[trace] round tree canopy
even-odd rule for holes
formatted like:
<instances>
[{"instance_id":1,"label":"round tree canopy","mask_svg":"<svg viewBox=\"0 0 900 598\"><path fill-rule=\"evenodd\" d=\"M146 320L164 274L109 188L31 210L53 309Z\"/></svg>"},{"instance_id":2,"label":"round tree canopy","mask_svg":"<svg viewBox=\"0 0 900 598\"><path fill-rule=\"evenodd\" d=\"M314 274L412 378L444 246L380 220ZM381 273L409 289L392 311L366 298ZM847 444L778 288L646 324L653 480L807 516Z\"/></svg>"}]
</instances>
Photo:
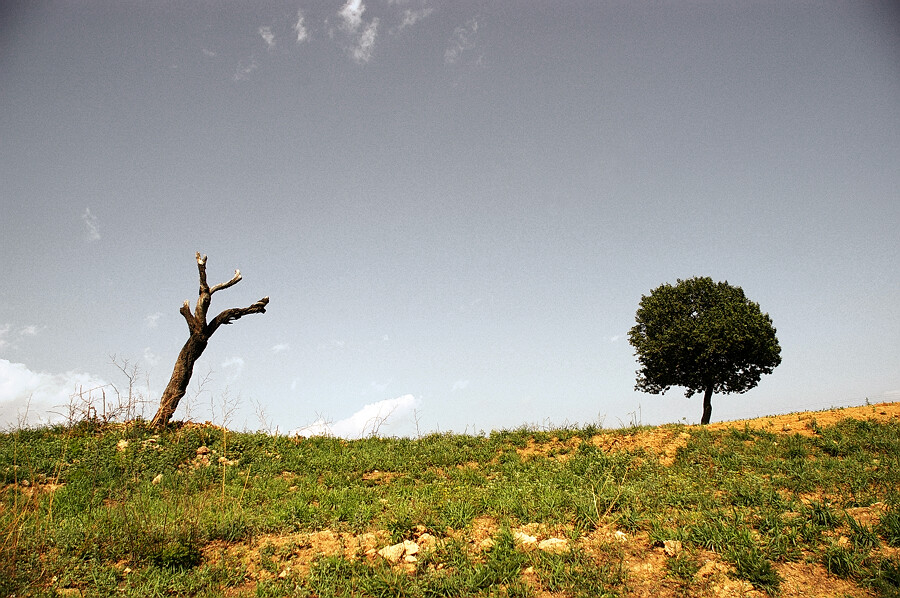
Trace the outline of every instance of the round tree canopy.
<instances>
[{"instance_id":1,"label":"round tree canopy","mask_svg":"<svg viewBox=\"0 0 900 598\"><path fill-rule=\"evenodd\" d=\"M710 277L696 277L686 280L678 280L676 285L664 284L642 297L636 316L636 325L629 331L629 341L635 348L640 367L637 373L636 389L656 394L664 392L673 386L684 386L688 398L696 393L721 393L742 393L755 387L763 374L770 374L781 362L780 348L771 318L760 310L759 305L746 298L742 289L724 282L714 282Z\"/></svg>"}]
</instances>

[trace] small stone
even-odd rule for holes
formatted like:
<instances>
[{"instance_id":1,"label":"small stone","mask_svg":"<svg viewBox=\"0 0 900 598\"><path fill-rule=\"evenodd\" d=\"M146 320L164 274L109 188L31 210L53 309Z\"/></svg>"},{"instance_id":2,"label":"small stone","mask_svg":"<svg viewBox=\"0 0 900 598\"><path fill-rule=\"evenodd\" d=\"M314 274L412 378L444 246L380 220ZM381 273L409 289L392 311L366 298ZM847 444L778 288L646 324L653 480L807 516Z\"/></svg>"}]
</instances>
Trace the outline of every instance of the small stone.
<instances>
[{"instance_id":1,"label":"small stone","mask_svg":"<svg viewBox=\"0 0 900 598\"><path fill-rule=\"evenodd\" d=\"M163 475L162 474L158 474L158 475L154 477L151 483L154 485L157 485L161 483L163 479Z\"/></svg>"},{"instance_id":2,"label":"small stone","mask_svg":"<svg viewBox=\"0 0 900 598\"><path fill-rule=\"evenodd\" d=\"M614 533L614 537L616 541L622 542L626 542L628 538L627 534L619 530Z\"/></svg>"},{"instance_id":3,"label":"small stone","mask_svg":"<svg viewBox=\"0 0 900 598\"><path fill-rule=\"evenodd\" d=\"M538 542L538 548L544 552L559 553L567 552L569 548L568 541L561 538L549 538Z\"/></svg>"},{"instance_id":4,"label":"small stone","mask_svg":"<svg viewBox=\"0 0 900 598\"><path fill-rule=\"evenodd\" d=\"M403 544L405 550L405 554L409 556L410 555L414 555L418 553L420 549L419 545L415 542L407 540L404 540L402 544Z\"/></svg>"},{"instance_id":5,"label":"small stone","mask_svg":"<svg viewBox=\"0 0 900 598\"><path fill-rule=\"evenodd\" d=\"M117 443L117 451L122 452L127 448L129 444L128 440L124 439L120 439Z\"/></svg>"},{"instance_id":6,"label":"small stone","mask_svg":"<svg viewBox=\"0 0 900 598\"><path fill-rule=\"evenodd\" d=\"M280 572L278 576L279 578L283 579L288 576L290 569L288 568L286 568Z\"/></svg>"},{"instance_id":7,"label":"small stone","mask_svg":"<svg viewBox=\"0 0 900 598\"><path fill-rule=\"evenodd\" d=\"M415 555L407 554L404 558L404 562L409 563L416 563L418 559Z\"/></svg>"},{"instance_id":8,"label":"small stone","mask_svg":"<svg viewBox=\"0 0 900 598\"><path fill-rule=\"evenodd\" d=\"M196 449L196 454L200 456L210 453L210 449L204 445Z\"/></svg>"},{"instance_id":9,"label":"small stone","mask_svg":"<svg viewBox=\"0 0 900 598\"><path fill-rule=\"evenodd\" d=\"M406 549L403 542L382 548L377 553L391 563L397 563L405 555Z\"/></svg>"},{"instance_id":10,"label":"small stone","mask_svg":"<svg viewBox=\"0 0 900 598\"><path fill-rule=\"evenodd\" d=\"M437 540L434 536L426 532L421 535L418 539L418 543L421 548L425 550L432 550L435 548Z\"/></svg>"},{"instance_id":11,"label":"small stone","mask_svg":"<svg viewBox=\"0 0 900 598\"><path fill-rule=\"evenodd\" d=\"M513 538L515 542L524 545L531 545L537 543L537 538L533 536L523 532L516 530L512 532Z\"/></svg>"},{"instance_id":12,"label":"small stone","mask_svg":"<svg viewBox=\"0 0 900 598\"><path fill-rule=\"evenodd\" d=\"M682 549L682 542L677 540L665 540L663 543L663 547L665 552L669 557L673 557L680 553Z\"/></svg>"}]
</instances>

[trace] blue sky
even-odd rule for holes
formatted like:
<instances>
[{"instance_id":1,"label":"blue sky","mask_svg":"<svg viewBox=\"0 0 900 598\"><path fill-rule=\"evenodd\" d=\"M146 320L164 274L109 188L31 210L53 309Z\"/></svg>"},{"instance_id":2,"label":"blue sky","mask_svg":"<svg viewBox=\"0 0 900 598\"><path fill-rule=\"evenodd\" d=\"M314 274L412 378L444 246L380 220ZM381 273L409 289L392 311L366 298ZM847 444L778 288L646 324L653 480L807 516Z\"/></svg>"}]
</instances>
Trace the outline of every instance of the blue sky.
<instances>
[{"instance_id":1,"label":"blue sky","mask_svg":"<svg viewBox=\"0 0 900 598\"><path fill-rule=\"evenodd\" d=\"M213 297L211 313L271 297L266 315L252 315L216 333L197 368L198 379L177 418L226 419L233 427L319 428L350 436L377 421L381 434L486 430L531 425L697 422L702 406L676 388L661 397L633 391L636 363L626 336L641 296L662 283L701 274L741 286L774 319L784 363L747 394L713 397L713 420L898 399L900 392L900 21L892 3L598 2L591 3L386 1L351 2L188 3L43 2L3 8L0 17L0 237L5 283L0 288L0 425L37 422L59 418L74 391L128 384L109 356L137 367L149 418L188 332L178 307L197 293L196 250L208 255L210 283L225 282L238 267L245 280Z\"/></svg>"}]
</instances>

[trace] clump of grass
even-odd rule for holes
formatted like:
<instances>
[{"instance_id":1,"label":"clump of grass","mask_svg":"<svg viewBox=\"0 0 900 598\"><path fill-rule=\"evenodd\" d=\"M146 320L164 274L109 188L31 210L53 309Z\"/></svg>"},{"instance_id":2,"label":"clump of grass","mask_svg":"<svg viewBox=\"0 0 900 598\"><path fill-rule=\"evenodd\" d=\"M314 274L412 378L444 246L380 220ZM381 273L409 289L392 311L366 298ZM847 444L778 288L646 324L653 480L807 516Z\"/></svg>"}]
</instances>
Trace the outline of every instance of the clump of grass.
<instances>
[{"instance_id":1,"label":"clump of grass","mask_svg":"<svg viewBox=\"0 0 900 598\"><path fill-rule=\"evenodd\" d=\"M877 532L881 535L889 546L896 547L900 547L900 504L893 502L882 514L879 522L876 528Z\"/></svg>"},{"instance_id":2,"label":"clump of grass","mask_svg":"<svg viewBox=\"0 0 900 598\"><path fill-rule=\"evenodd\" d=\"M756 546L739 546L726 552L726 558L734 565L736 577L750 582L754 587L763 591L770 595L777 595L782 580L773 567L771 561L765 556L760 548Z\"/></svg>"},{"instance_id":3,"label":"clump of grass","mask_svg":"<svg viewBox=\"0 0 900 598\"><path fill-rule=\"evenodd\" d=\"M831 544L824 549L821 559L821 562L828 572L843 578L857 578L861 576L863 572L863 566L864 554L849 547L836 544Z\"/></svg>"}]
</instances>

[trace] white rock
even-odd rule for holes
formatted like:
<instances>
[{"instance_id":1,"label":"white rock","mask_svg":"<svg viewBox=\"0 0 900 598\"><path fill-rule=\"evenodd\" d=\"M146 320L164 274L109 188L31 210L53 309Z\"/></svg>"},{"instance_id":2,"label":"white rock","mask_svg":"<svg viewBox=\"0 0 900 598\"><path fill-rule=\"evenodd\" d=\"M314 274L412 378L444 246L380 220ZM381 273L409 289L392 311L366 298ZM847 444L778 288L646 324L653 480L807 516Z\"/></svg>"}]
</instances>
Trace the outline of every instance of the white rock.
<instances>
[{"instance_id":1,"label":"white rock","mask_svg":"<svg viewBox=\"0 0 900 598\"><path fill-rule=\"evenodd\" d=\"M537 543L537 538L526 533L516 530L515 529L512 533L515 542L524 545L529 545Z\"/></svg>"},{"instance_id":2,"label":"white rock","mask_svg":"<svg viewBox=\"0 0 900 598\"><path fill-rule=\"evenodd\" d=\"M379 550L378 554L390 562L395 563L399 562L407 550L402 542L397 544L385 547Z\"/></svg>"},{"instance_id":3,"label":"white rock","mask_svg":"<svg viewBox=\"0 0 900 598\"><path fill-rule=\"evenodd\" d=\"M428 533L424 533L418 538L417 542L421 549L428 550L434 550L437 540L434 536Z\"/></svg>"},{"instance_id":4,"label":"white rock","mask_svg":"<svg viewBox=\"0 0 900 598\"><path fill-rule=\"evenodd\" d=\"M682 542L675 540L665 540L663 543L665 553L670 557L673 557L680 553L682 549Z\"/></svg>"},{"instance_id":5,"label":"white rock","mask_svg":"<svg viewBox=\"0 0 900 598\"><path fill-rule=\"evenodd\" d=\"M158 474L158 475L154 477L151 483L154 485L157 485L162 482L163 478L163 474Z\"/></svg>"},{"instance_id":6,"label":"white rock","mask_svg":"<svg viewBox=\"0 0 900 598\"><path fill-rule=\"evenodd\" d=\"M557 538L554 537L543 540L538 543L538 548L543 551L555 553L560 553L568 551L569 548L567 539Z\"/></svg>"}]
</instances>

